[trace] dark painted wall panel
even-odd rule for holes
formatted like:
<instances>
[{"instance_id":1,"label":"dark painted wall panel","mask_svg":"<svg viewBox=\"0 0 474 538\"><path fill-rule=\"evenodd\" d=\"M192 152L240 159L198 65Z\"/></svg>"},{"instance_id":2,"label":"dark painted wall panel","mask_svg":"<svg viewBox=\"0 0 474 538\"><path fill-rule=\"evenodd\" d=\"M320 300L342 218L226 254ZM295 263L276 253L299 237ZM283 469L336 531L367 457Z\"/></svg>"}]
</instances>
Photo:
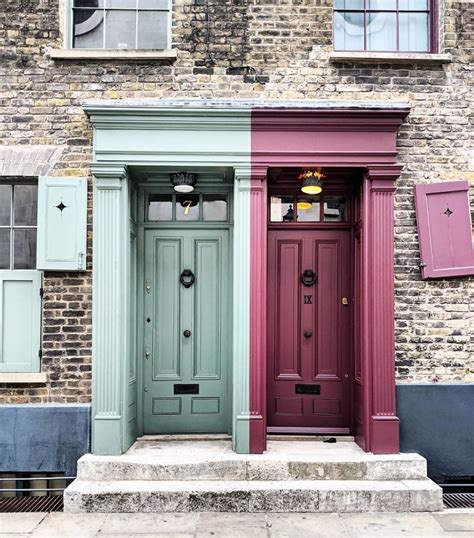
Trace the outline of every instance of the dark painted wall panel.
<instances>
[{"instance_id":1,"label":"dark painted wall panel","mask_svg":"<svg viewBox=\"0 0 474 538\"><path fill-rule=\"evenodd\" d=\"M400 420L401 448L402 452L418 452L428 460L428 473L431 478L438 482L442 481L443 475L474 475L474 384L422 385L397 385L397 407Z\"/></svg>"},{"instance_id":2,"label":"dark painted wall panel","mask_svg":"<svg viewBox=\"0 0 474 538\"><path fill-rule=\"evenodd\" d=\"M77 460L90 450L90 418L91 414L90 405L86 404L80 405L43 404L39 405L27 404L23 405L0 405L0 471L31 472L41 471L48 472L64 472L69 476L74 476L76 472Z\"/></svg>"}]
</instances>

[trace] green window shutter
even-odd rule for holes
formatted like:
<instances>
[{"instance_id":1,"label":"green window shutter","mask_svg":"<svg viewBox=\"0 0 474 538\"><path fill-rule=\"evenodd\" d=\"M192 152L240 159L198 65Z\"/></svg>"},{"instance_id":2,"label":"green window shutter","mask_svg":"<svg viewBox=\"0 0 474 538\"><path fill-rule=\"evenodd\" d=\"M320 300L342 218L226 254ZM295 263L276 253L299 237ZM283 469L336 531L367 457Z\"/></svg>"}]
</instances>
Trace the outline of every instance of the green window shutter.
<instances>
[{"instance_id":1,"label":"green window shutter","mask_svg":"<svg viewBox=\"0 0 474 538\"><path fill-rule=\"evenodd\" d=\"M38 219L37 242L37 269L41 270L70 271L82 271L86 269L87 215L87 178L55 177L40 177L38 185Z\"/></svg>"},{"instance_id":2,"label":"green window shutter","mask_svg":"<svg viewBox=\"0 0 474 538\"><path fill-rule=\"evenodd\" d=\"M28 270L17 270L13 271L0 271L0 373L34 373L40 371L39 352L40 348L41 316L41 302L40 291L42 274L36 271Z\"/></svg>"}]
</instances>

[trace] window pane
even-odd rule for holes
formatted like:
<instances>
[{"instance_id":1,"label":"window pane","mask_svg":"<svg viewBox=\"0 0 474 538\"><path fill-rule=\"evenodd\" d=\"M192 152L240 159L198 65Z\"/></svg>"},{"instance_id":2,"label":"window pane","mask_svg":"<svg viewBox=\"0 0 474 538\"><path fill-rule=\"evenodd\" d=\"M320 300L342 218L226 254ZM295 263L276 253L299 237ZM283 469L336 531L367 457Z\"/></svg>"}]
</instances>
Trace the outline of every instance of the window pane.
<instances>
[{"instance_id":1,"label":"window pane","mask_svg":"<svg viewBox=\"0 0 474 538\"><path fill-rule=\"evenodd\" d=\"M367 5L367 9L372 10L380 10L384 11L389 10L396 10L397 6L397 4L396 0L368 0Z\"/></svg>"},{"instance_id":2,"label":"window pane","mask_svg":"<svg viewBox=\"0 0 474 538\"><path fill-rule=\"evenodd\" d=\"M335 50L364 50L364 13L348 13L334 13L334 30Z\"/></svg>"},{"instance_id":3,"label":"window pane","mask_svg":"<svg viewBox=\"0 0 474 538\"><path fill-rule=\"evenodd\" d=\"M316 222L320 221L320 197L299 197L297 204L297 220L301 222Z\"/></svg>"},{"instance_id":4,"label":"window pane","mask_svg":"<svg viewBox=\"0 0 474 538\"><path fill-rule=\"evenodd\" d=\"M203 217L204 221L227 221L227 201L225 195L203 195Z\"/></svg>"},{"instance_id":5,"label":"window pane","mask_svg":"<svg viewBox=\"0 0 474 538\"><path fill-rule=\"evenodd\" d=\"M0 229L0 269L10 269L10 230Z\"/></svg>"},{"instance_id":6,"label":"window pane","mask_svg":"<svg viewBox=\"0 0 474 538\"><path fill-rule=\"evenodd\" d=\"M399 45L401 51L429 51L429 35L428 14L418 13L400 13L399 17L400 25L400 41Z\"/></svg>"},{"instance_id":7,"label":"window pane","mask_svg":"<svg viewBox=\"0 0 474 538\"><path fill-rule=\"evenodd\" d=\"M275 222L291 222L295 220L294 207L294 201L293 197L277 196L272 196L270 204L270 221Z\"/></svg>"},{"instance_id":8,"label":"window pane","mask_svg":"<svg viewBox=\"0 0 474 538\"><path fill-rule=\"evenodd\" d=\"M172 195L150 195L148 203L148 221L165 221L172 220Z\"/></svg>"},{"instance_id":9,"label":"window pane","mask_svg":"<svg viewBox=\"0 0 474 538\"><path fill-rule=\"evenodd\" d=\"M337 222L344 222L347 220L346 209L346 201L345 197L339 196L325 196L324 201L324 221Z\"/></svg>"},{"instance_id":10,"label":"window pane","mask_svg":"<svg viewBox=\"0 0 474 538\"><path fill-rule=\"evenodd\" d=\"M107 48L120 49L136 49L136 11L107 11L106 16L106 36L105 47Z\"/></svg>"},{"instance_id":11,"label":"window pane","mask_svg":"<svg viewBox=\"0 0 474 538\"><path fill-rule=\"evenodd\" d=\"M342 9L363 10L364 8L364 0L335 0L335 9Z\"/></svg>"},{"instance_id":12,"label":"window pane","mask_svg":"<svg viewBox=\"0 0 474 538\"><path fill-rule=\"evenodd\" d=\"M19 226L37 226L37 185L16 185L14 188L14 225Z\"/></svg>"},{"instance_id":13,"label":"window pane","mask_svg":"<svg viewBox=\"0 0 474 538\"><path fill-rule=\"evenodd\" d=\"M368 16L367 39L367 50L378 51L395 51L397 47L396 26L396 13L370 13Z\"/></svg>"},{"instance_id":14,"label":"window pane","mask_svg":"<svg viewBox=\"0 0 474 538\"><path fill-rule=\"evenodd\" d=\"M103 7L104 3L104 0L74 0L73 5L75 7L95 8L99 7Z\"/></svg>"},{"instance_id":15,"label":"window pane","mask_svg":"<svg viewBox=\"0 0 474 538\"><path fill-rule=\"evenodd\" d=\"M163 49L168 47L168 12L155 12L145 11L138 13L138 49Z\"/></svg>"},{"instance_id":16,"label":"window pane","mask_svg":"<svg viewBox=\"0 0 474 538\"><path fill-rule=\"evenodd\" d=\"M24 230L15 229L14 232L14 269L36 269L36 229Z\"/></svg>"},{"instance_id":17,"label":"window pane","mask_svg":"<svg viewBox=\"0 0 474 538\"><path fill-rule=\"evenodd\" d=\"M88 12L76 11L74 13L74 47L79 48L103 48L104 14L103 10L87 11Z\"/></svg>"},{"instance_id":18,"label":"window pane","mask_svg":"<svg viewBox=\"0 0 474 538\"><path fill-rule=\"evenodd\" d=\"M429 9L428 4L428 0L399 0L399 9L402 10L427 10Z\"/></svg>"},{"instance_id":19,"label":"window pane","mask_svg":"<svg viewBox=\"0 0 474 538\"><path fill-rule=\"evenodd\" d=\"M137 0L106 0L106 5L105 3L106 8L115 8L132 9L136 9L137 7Z\"/></svg>"},{"instance_id":20,"label":"window pane","mask_svg":"<svg viewBox=\"0 0 474 538\"><path fill-rule=\"evenodd\" d=\"M169 1L167 0L138 0L138 8L141 9L152 9L169 10Z\"/></svg>"},{"instance_id":21,"label":"window pane","mask_svg":"<svg viewBox=\"0 0 474 538\"><path fill-rule=\"evenodd\" d=\"M11 185L0 185L0 226L9 226L11 223Z\"/></svg>"},{"instance_id":22,"label":"window pane","mask_svg":"<svg viewBox=\"0 0 474 538\"><path fill-rule=\"evenodd\" d=\"M185 194L181 195L176 195L176 219L180 221L195 221L199 220L199 195Z\"/></svg>"}]
</instances>

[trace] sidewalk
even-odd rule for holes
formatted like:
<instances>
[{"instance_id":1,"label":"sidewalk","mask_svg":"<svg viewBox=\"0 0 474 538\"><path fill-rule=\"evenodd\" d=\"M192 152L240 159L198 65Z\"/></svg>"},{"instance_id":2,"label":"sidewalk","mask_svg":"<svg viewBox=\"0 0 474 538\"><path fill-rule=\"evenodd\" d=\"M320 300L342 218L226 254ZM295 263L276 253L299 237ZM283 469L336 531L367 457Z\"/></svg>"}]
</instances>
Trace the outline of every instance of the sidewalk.
<instances>
[{"instance_id":1,"label":"sidewalk","mask_svg":"<svg viewBox=\"0 0 474 538\"><path fill-rule=\"evenodd\" d=\"M474 537L474 510L447 510L442 513L352 514L239 514L231 513L108 514L18 513L0 513L0 538L17 538L25 536L62 537L88 537L103 536L107 538L117 537L158 537L169 538L214 537L251 538L292 537L300 538L379 537L387 538L404 536L412 538L423 537L454 537L461 538Z\"/></svg>"}]
</instances>

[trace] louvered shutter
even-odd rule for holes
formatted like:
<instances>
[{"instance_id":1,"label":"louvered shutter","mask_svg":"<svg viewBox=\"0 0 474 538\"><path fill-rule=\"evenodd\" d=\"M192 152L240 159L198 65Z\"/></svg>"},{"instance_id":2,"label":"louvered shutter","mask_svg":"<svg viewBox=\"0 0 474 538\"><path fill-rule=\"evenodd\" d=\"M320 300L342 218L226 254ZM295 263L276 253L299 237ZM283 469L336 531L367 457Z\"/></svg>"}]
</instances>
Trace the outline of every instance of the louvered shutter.
<instances>
[{"instance_id":1,"label":"louvered shutter","mask_svg":"<svg viewBox=\"0 0 474 538\"><path fill-rule=\"evenodd\" d=\"M465 181L456 181L433 184L420 184L415 186L415 196L417 220L421 259L421 269L423 279L474 275L474 254L471 218L469 204L469 184Z\"/></svg>"}]
</instances>

